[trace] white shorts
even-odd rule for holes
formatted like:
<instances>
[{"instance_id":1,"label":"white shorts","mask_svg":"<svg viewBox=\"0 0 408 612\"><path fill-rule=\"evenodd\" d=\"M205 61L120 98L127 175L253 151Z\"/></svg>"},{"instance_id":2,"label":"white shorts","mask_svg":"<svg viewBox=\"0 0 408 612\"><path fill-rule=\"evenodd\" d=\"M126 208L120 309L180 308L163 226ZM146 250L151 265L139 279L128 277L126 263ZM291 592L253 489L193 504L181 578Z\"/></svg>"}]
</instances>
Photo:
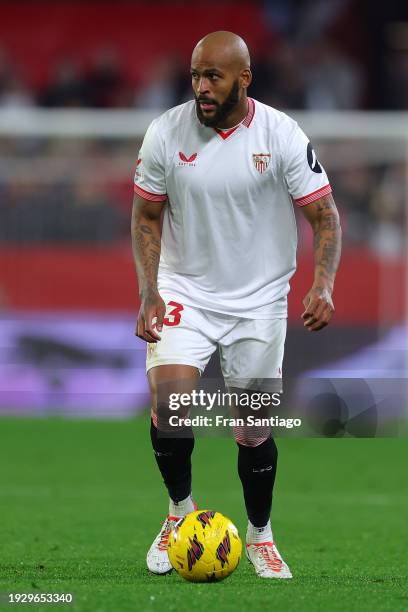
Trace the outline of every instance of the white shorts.
<instances>
[{"instance_id":1,"label":"white shorts","mask_svg":"<svg viewBox=\"0 0 408 612\"><path fill-rule=\"evenodd\" d=\"M147 344L146 371L160 365L180 364L194 366L202 373L216 349L219 348L221 368L226 385L247 388L249 379L280 379L282 375L282 365L287 323L286 317L266 320L242 318L218 313L181 304L173 300L163 297L166 303L166 312L160 342Z\"/></svg>"}]
</instances>

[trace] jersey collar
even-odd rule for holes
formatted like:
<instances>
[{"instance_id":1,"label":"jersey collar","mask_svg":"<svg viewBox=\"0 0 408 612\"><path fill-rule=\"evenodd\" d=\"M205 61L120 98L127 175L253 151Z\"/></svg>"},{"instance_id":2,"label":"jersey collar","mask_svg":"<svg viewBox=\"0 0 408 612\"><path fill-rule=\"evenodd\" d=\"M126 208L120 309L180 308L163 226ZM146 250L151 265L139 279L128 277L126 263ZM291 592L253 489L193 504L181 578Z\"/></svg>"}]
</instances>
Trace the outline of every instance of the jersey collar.
<instances>
[{"instance_id":1,"label":"jersey collar","mask_svg":"<svg viewBox=\"0 0 408 612\"><path fill-rule=\"evenodd\" d=\"M249 128L252 122L255 112L255 101L251 98L247 98L247 113L244 119L236 126L228 130L222 130L217 128L213 128L222 139L225 140L242 125Z\"/></svg>"},{"instance_id":2,"label":"jersey collar","mask_svg":"<svg viewBox=\"0 0 408 612\"><path fill-rule=\"evenodd\" d=\"M251 124L254 117L255 111L255 101L251 98L247 98L247 113L243 120L236 126L228 130L220 130L217 128L212 128L224 141L234 132L241 126L249 128ZM197 121L199 122L202 127L206 127L200 122L196 113L195 112Z\"/></svg>"},{"instance_id":3,"label":"jersey collar","mask_svg":"<svg viewBox=\"0 0 408 612\"><path fill-rule=\"evenodd\" d=\"M242 123L245 127L249 128L252 122L255 112L255 102L252 98L248 98L248 107L247 114Z\"/></svg>"}]
</instances>

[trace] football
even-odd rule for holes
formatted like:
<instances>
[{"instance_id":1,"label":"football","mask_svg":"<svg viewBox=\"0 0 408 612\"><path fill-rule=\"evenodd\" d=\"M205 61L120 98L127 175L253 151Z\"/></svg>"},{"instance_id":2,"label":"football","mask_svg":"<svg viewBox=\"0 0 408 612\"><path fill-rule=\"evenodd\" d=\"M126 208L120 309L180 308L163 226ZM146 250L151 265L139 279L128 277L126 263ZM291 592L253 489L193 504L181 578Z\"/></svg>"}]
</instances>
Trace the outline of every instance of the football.
<instances>
[{"instance_id":1,"label":"football","mask_svg":"<svg viewBox=\"0 0 408 612\"><path fill-rule=\"evenodd\" d=\"M231 575L238 565L241 557L242 543L237 529L230 519L216 511L208 510L200 510L188 514L177 522L170 534L168 546L168 555L173 568L185 579L192 582L207 582L220 581Z\"/></svg>"}]
</instances>

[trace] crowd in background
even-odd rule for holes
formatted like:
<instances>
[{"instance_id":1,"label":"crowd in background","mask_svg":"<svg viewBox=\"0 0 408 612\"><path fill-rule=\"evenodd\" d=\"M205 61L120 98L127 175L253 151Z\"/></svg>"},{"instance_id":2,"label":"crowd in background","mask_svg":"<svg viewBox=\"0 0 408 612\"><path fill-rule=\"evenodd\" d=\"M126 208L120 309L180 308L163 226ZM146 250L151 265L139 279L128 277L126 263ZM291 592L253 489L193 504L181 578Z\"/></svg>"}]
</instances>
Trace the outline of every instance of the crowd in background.
<instances>
[{"instance_id":1,"label":"crowd in background","mask_svg":"<svg viewBox=\"0 0 408 612\"><path fill-rule=\"evenodd\" d=\"M406 50L389 53L382 71L378 68L374 91L370 74L361 60L351 55L337 43L328 37L324 36L304 43L283 39L276 43L260 57L254 57L252 63L253 81L248 93L254 98L281 109L329 110L334 109L408 109L408 43ZM111 47L96 50L90 66L83 66L81 60L72 55L61 58L54 66L47 82L38 90L30 89L24 78L5 49L0 49L0 107L42 107L135 108L166 109L192 98L189 74L189 67L184 58L174 55L158 59L139 82L131 82L124 77L121 59Z\"/></svg>"},{"instance_id":2,"label":"crowd in background","mask_svg":"<svg viewBox=\"0 0 408 612\"><path fill-rule=\"evenodd\" d=\"M261 15L268 37L261 50L252 54L252 69L255 77L249 93L255 98L282 109L408 109L408 21L399 19L394 0L380 6L361 0L275 0L254 3ZM189 57L185 57L173 49L164 57L156 59L140 74L129 77L124 68L128 60L115 49L103 44L92 50L91 57L85 58L79 53L75 53L75 44L70 53L51 59L46 81L36 88L30 87L23 68L17 66L11 53L0 45L0 107L14 107L18 106L119 108L126 107L165 109L191 98L189 75Z\"/></svg>"},{"instance_id":3,"label":"crowd in background","mask_svg":"<svg viewBox=\"0 0 408 612\"><path fill-rule=\"evenodd\" d=\"M127 82L122 73L119 58L112 49L102 49L97 53L92 66L86 70L81 67L81 62L73 57L65 57L57 63L47 84L38 91L30 90L13 64L12 60L4 50L0 50L0 107L28 107L37 106L50 108L63 107L121 108L126 107L147 108L159 110L169 108L192 98L188 66L177 56L161 58L152 66L143 82L136 84ZM327 39L321 39L304 48L284 41L261 58L254 60L252 67L254 78L249 93L255 98L282 109L350 109L363 107L365 103L366 84L363 71L356 61L349 57ZM392 96L398 92L391 90L387 102L393 109L402 103L400 93L394 100Z\"/></svg>"},{"instance_id":4,"label":"crowd in background","mask_svg":"<svg viewBox=\"0 0 408 612\"><path fill-rule=\"evenodd\" d=\"M132 194L131 184L135 156L141 143L130 139L113 141L38 139L8 141L6 158L0 138L0 158L3 164L0 182L0 242L11 242L40 244L46 242L60 243L75 242L105 243L129 239L129 223ZM403 144L401 148L401 161L369 160L368 150L373 144L369 142L314 143L328 173L342 218L345 247L364 247L383 257L399 257L404 250L406 220L405 216L407 192ZM301 230L307 226L300 214L299 219L302 248L312 248L311 236ZM351 159L359 148L360 163L347 161L347 150ZM27 165L27 146L33 161L31 167ZM345 162L339 165L339 158Z\"/></svg>"},{"instance_id":5,"label":"crowd in background","mask_svg":"<svg viewBox=\"0 0 408 612\"><path fill-rule=\"evenodd\" d=\"M253 82L248 95L283 110L408 109L408 42L408 22L382 24L382 28L376 27L376 8L370 5L370 23L364 23L364 15L353 10L358 3L345 0L277 0L263 3L263 18L270 32L270 45L252 59ZM87 142L87 147L71 142L69 154L57 141L31 141L0 143L0 157L4 169L12 158L16 169L5 181L6 171L0 178L0 241L42 242L47 241L112 241L127 237L131 190L129 182L132 171L125 160L134 160L139 143L121 144ZM125 78L124 59L114 48L100 46L86 63L74 53L56 59L46 82L39 88L30 88L22 71L18 69L7 49L0 49L0 108L34 107L57 108L135 108L163 110L192 98L188 59L176 53L155 60L138 80ZM406 186L406 166L400 160L392 163L380 163L329 172L346 227L346 244L364 244L387 256L398 255L403 247L404 237ZM70 159L90 168L85 176L74 162L69 173L65 164L63 176L52 181L41 180L38 173L31 179L18 170L19 161L28 155L33 159ZM112 166L123 168L123 176L100 181L101 167L105 167L108 178Z\"/></svg>"}]
</instances>

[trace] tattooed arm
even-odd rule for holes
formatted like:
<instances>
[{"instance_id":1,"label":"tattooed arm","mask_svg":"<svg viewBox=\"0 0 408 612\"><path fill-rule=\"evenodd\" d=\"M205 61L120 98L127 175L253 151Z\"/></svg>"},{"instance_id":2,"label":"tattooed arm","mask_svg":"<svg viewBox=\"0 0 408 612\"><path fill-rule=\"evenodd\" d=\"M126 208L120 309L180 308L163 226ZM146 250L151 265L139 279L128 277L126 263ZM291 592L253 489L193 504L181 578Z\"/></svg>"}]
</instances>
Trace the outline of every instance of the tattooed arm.
<instances>
[{"instance_id":1,"label":"tattooed arm","mask_svg":"<svg viewBox=\"0 0 408 612\"><path fill-rule=\"evenodd\" d=\"M332 300L332 295L335 277L340 258L341 248L341 230L338 212L331 194L301 208L302 212L311 225L314 233L314 250L315 266L314 281L312 287L303 300L305 310L302 316L304 320L304 326L310 331L318 331L328 324L334 311L334 306Z\"/></svg>"},{"instance_id":2,"label":"tattooed arm","mask_svg":"<svg viewBox=\"0 0 408 612\"><path fill-rule=\"evenodd\" d=\"M163 320L165 313L165 304L158 292L157 285L157 278L161 247L161 228L160 221L163 204L158 202L151 202L135 195L133 205L131 228L133 254L137 272L141 302L137 323L136 335L148 342L157 342L160 338L154 327L160 332L162 328ZM157 322L154 326L153 318L157 317Z\"/></svg>"}]
</instances>

